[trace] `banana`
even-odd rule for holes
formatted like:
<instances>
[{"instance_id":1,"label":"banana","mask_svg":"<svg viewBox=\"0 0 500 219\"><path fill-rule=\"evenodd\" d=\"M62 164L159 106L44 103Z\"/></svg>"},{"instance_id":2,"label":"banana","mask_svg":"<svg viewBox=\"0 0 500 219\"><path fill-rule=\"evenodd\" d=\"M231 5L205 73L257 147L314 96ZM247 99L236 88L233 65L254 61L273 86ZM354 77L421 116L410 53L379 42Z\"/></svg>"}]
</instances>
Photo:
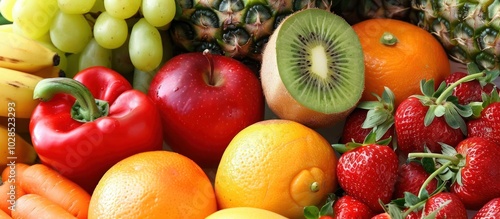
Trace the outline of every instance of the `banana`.
<instances>
[{"instance_id":1,"label":"banana","mask_svg":"<svg viewBox=\"0 0 500 219\"><path fill-rule=\"evenodd\" d=\"M0 126L0 167L3 171L8 165L8 164L12 165L14 163L34 164L37 158L37 154L32 145L21 136L14 131L16 131L15 126L11 125L8 127L1 125ZM8 179L3 179L1 180L5 181Z\"/></svg>"},{"instance_id":2,"label":"banana","mask_svg":"<svg viewBox=\"0 0 500 219\"><path fill-rule=\"evenodd\" d=\"M57 66L50 66L45 68L44 68L41 70L34 72L33 72L30 74L44 78L64 77L65 77L65 73Z\"/></svg>"},{"instance_id":3,"label":"banana","mask_svg":"<svg viewBox=\"0 0 500 219\"><path fill-rule=\"evenodd\" d=\"M30 118L34 109L40 101L33 99L33 92L36 85L43 78L32 74L0 67L0 116L10 118L10 117L21 118Z\"/></svg>"},{"instance_id":4,"label":"banana","mask_svg":"<svg viewBox=\"0 0 500 219\"><path fill-rule=\"evenodd\" d=\"M4 32L0 31L0 67L21 71L28 73L39 71L50 66L57 66L60 60L58 54L43 46L36 41L12 32Z\"/></svg>"}]
</instances>

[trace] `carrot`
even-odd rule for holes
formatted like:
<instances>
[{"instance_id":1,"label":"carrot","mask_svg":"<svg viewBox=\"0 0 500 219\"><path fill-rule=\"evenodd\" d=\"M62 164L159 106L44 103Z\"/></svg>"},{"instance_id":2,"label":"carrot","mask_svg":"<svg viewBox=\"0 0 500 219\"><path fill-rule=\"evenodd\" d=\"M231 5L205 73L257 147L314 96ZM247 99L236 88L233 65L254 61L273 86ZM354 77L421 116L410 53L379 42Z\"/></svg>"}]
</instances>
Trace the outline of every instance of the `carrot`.
<instances>
[{"instance_id":1,"label":"carrot","mask_svg":"<svg viewBox=\"0 0 500 219\"><path fill-rule=\"evenodd\" d=\"M55 219L76 219L73 215L64 209L64 208L45 197L35 194L26 194L18 199L17 202L18 202L16 210L12 212L12 219Z\"/></svg>"},{"instance_id":2,"label":"carrot","mask_svg":"<svg viewBox=\"0 0 500 219\"><path fill-rule=\"evenodd\" d=\"M12 219L10 215L4 211L0 210L0 219Z\"/></svg>"},{"instance_id":3,"label":"carrot","mask_svg":"<svg viewBox=\"0 0 500 219\"><path fill-rule=\"evenodd\" d=\"M23 173L29 166L29 165L21 163L17 163L14 167L16 168L11 168L11 166L7 166L2 172L1 175L3 183L0 187L0 209L9 215L11 215L11 210L16 207L16 200L20 197L26 193L22 188L20 184L19 178Z\"/></svg>"},{"instance_id":4,"label":"carrot","mask_svg":"<svg viewBox=\"0 0 500 219\"><path fill-rule=\"evenodd\" d=\"M22 163L16 163L14 169L11 168L11 166L7 166L6 169L5 167L1 174L2 181L6 181L10 178L8 177L16 176L22 173L25 169L29 167L30 165Z\"/></svg>"},{"instance_id":5,"label":"carrot","mask_svg":"<svg viewBox=\"0 0 500 219\"><path fill-rule=\"evenodd\" d=\"M45 165L41 164L34 164L25 170L20 178L22 188L26 193L39 195L57 204L74 216L78 218L87 218L90 199L90 195L82 188L72 181L64 177L56 171Z\"/></svg>"}]
</instances>

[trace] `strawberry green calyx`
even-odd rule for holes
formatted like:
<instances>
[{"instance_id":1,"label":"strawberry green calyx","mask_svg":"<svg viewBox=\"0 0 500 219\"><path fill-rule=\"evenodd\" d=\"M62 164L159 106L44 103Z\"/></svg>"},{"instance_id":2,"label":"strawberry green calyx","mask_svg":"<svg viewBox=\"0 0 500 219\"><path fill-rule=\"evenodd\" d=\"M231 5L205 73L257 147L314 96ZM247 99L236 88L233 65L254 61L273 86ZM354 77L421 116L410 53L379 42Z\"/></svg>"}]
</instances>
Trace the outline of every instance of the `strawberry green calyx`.
<instances>
[{"instance_id":1,"label":"strawberry green calyx","mask_svg":"<svg viewBox=\"0 0 500 219\"><path fill-rule=\"evenodd\" d=\"M394 108L395 97L393 92L389 88L384 86L384 92L382 93L382 97L374 93L372 94L378 99L375 101L363 101L358 104L357 108L359 108L367 110L366 118L362 125L362 128L367 129L372 129L376 134L376 140L380 140L383 136L394 124L394 114L395 106Z\"/></svg>"},{"instance_id":2,"label":"strawberry green calyx","mask_svg":"<svg viewBox=\"0 0 500 219\"><path fill-rule=\"evenodd\" d=\"M336 197L333 193L328 195L328 197L325 204L320 208L316 206L308 206L304 207L303 212L305 218L308 219L317 219L323 216L333 216L334 214L333 208L333 204L336 199Z\"/></svg>"},{"instance_id":3,"label":"strawberry green calyx","mask_svg":"<svg viewBox=\"0 0 500 219\"><path fill-rule=\"evenodd\" d=\"M376 144L377 145L387 145L391 142L392 138L393 137L390 137L386 139L378 140L377 142L376 137L376 133L375 131L371 131L366 137L363 143L351 142L350 142L346 144L334 144L330 145L334 148L334 150L341 154L349 151L359 147Z\"/></svg>"},{"instance_id":4,"label":"strawberry green calyx","mask_svg":"<svg viewBox=\"0 0 500 219\"><path fill-rule=\"evenodd\" d=\"M500 102L500 97L498 92L497 89L493 89L491 93L490 94L482 93L482 102L471 102L469 105L471 106L472 112L472 118L480 118L481 116L481 112L488 106L493 103Z\"/></svg>"},{"instance_id":5,"label":"strawberry green calyx","mask_svg":"<svg viewBox=\"0 0 500 219\"><path fill-rule=\"evenodd\" d=\"M424 119L424 125L427 126L431 124L435 117L441 117L443 116L447 124L454 129L460 129L464 135L467 135L467 128L464 119L469 117L473 114L470 105L462 105L458 103L458 98L452 95L453 89L463 82L467 82L484 76L485 72L481 72L468 75L447 86L443 81L435 91L434 86L434 79L426 80L422 80L420 84L421 91L423 95L413 95L412 97L418 98L423 105L429 107Z\"/></svg>"},{"instance_id":6,"label":"strawberry green calyx","mask_svg":"<svg viewBox=\"0 0 500 219\"><path fill-rule=\"evenodd\" d=\"M467 72L468 74L472 74L477 73L484 72L485 75L476 79L481 84L479 85L484 86L489 83L493 83L500 74L500 69L490 70L481 71L477 65L477 64L472 62L468 64L467 65Z\"/></svg>"}]
</instances>

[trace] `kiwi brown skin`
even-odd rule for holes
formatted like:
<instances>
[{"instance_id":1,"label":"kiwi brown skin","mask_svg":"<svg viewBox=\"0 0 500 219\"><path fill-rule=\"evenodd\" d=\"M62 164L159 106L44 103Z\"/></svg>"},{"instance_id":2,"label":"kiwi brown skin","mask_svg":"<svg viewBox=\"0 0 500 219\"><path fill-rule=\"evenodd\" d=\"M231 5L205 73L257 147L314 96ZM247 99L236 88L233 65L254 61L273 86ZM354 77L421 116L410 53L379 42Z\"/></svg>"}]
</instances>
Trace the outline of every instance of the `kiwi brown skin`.
<instances>
[{"instance_id":1,"label":"kiwi brown skin","mask_svg":"<svg viewBox=\"0 0 500 219\"><path fill-rule=\"evenodd\" d=\"M269 109L277 116L282 119L292 120L303 124L313 129L329 127L333 126L343 121L356 107L361 97L361 95L352 98L357 98L357 102L343 111L327 114L313 110L301 104L291 96L284 84L280 76L278 68L276 50L276 43L278 34L282 25L280 25L290 17L288 15L274 31L264 49L262 59L260 75L264 95ZM312 9L303 9L307 11ZM360 82L364 84L364 81Z\"/></svg>"}]
</instances>

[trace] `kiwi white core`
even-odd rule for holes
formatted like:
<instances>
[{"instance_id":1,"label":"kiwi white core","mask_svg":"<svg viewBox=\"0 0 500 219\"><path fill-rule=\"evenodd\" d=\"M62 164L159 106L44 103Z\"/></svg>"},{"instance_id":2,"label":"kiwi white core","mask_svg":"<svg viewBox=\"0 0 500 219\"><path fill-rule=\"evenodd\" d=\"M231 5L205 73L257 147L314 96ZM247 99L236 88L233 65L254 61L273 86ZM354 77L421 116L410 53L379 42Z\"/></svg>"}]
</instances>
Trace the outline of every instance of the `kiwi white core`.
<instances>
[{"instance_id":1,"label":"kiwi white core","mask_svg":"<svg viewBox=\"0 0 500 219\"><path fill-rule=\"evenodd\" d=\"M328 70L328 65L327 54L323 46L319 45L312 48L311 53L311 59L315 61L313 61L311 67L311 71L315 74L321 77L321 79L326 79L328 76L329 68Z\"/></svg>"}]
</instances>

